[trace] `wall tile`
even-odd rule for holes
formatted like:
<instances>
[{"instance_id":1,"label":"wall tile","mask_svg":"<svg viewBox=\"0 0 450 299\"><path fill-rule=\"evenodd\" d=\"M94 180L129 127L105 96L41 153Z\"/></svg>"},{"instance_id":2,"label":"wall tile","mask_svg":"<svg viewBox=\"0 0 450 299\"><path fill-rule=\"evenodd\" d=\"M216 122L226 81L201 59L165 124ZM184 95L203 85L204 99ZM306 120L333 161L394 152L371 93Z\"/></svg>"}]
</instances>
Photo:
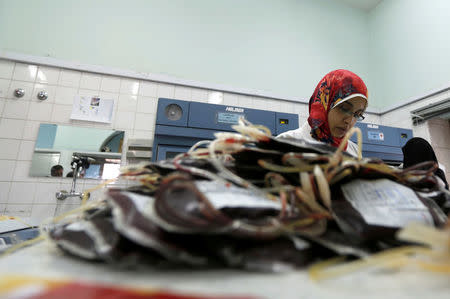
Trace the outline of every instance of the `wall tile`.
<instances>
[{"instance_id":1,"label":"wall tile","mask_svg":"<svg viewBox=\"0 0 450 299\"><path fill-rule=\"evenodd\" d=\"M80 88L77 93L77 95L81 96L90 97L98 97L100 93L101 92L97 90L83 89Z\"/></svg>"},{"instance_id":2,"label":"wall tile","mask_svg":"<svg viewBox=\"0 0 450 299\"><path fill-rule=\"evenodd\" d=\"M40 125L41 122L37 121L27 120L22 127L23 127L23 131L22 138L26 140L36 140L37 138Z\"/></svg>"},{"instance_id":3,"label":"wall tile","mask_svg":"<svg viewBox=\"0 0 450 299\"><path fill-rule=\"evenodd\" d=\"M37 183L50 183L54 184L56 180L57 181L59 185L59 179L58 179L54 177L34 177L34 179L33 181Z\"/></svg>"},{"instance_id":4,"label":"wall tile","mask_svg":"<svg viewBox=\"0 0 450 299\"><path fill-rule=\"evenodd\" d=\"M51 123L69 124L70 122L70 118L72 111L72 106L70 105L62 105L54 104L51 116Z\"/></svg>"},{"instance_id":5,"label":"wall tile","mask_svg":"<svg viewBox=\"0 0 450 299\"><path fill-rule=\"evenodd\" d=\"M4 99L0 99L0 116L2 115L4 108L5 104L5 100Z\"/></svg>"},{"instance_id":6,"label":"wall tile","mask_svg":"<svg viewBox=\"0 0 450 299\"><path fill-rule=\"evenodd\" d=\"M0 182L0 203L3 204L7 203L8 201L8 197L11 184L11 182Z\"/></svg>"},{"instance_id":7,"label":"wall tile","mask_svg":"<svg viewBox=\"0 0 450 299\"><path fill-rule=\"evenodd\" d=\"M37 204L56 204L57 200L54 194L60 190L60 186L59 184L51 183L38 183L37 185L36 183L35 198L34 203Z\"/></svg>"},{"instance_id":8,"label":"wall tile","mask_svg":"<svg viewBox=\"0 0 450 299\"><path fill-rule=\"evenodd\" d=\"M11 81L12 80L4 79L0 79L0 98L4 98L8 97L8 92Z\"/></svg>"},{"instance_id":9,"label":"wall tile","mask_svg":"<svg viewBox=\"0 0 450 299\"><path fill-rule=\"evenodd\" d=\"M30 104L30 102L21 100L19 100L9 99L4 101L4 106L2 116L6 118L15 119L26 119L27 117L28 112Z\"/></svg>"},{"instance_id":10,"label":"wall tile","mask_svg":"<svg viewBox=\"0 0 450 299\"><path fill-rule=\"evenodd\" d=\"M114 123L114 124L115 129L123 129L127 130L129 129L133 129L135 113L133 112L122 111L118 111L115 118Z\"/></svg>"},{"instance_id":11,"label":"wall tile","mask_svg":"<svg viewBox=\"0 0 450 299\"><path fill-rule=\"evenodd\" d=\"M57 85L49 85L40 83L36 83L34 86L33 93L31 99L31 101L38 102L53 103L55 102L56 86ZM37 97L39 92L41 92L42 91L46 91L49 97L45 100L41 100Z\"/></svg>"},{"instance_id":12,"label":"wall tile","mask_svg":"<svg viewBox=\"0 0 450 299\"><path fill-rule=\"evenodd\" d=\"M380 116L379 116L372 114L365 114L365 118L363 122L365 123L376 124L380 124L381 122Z\"/></svg>"},{"instance_id":13,"label":"wall tile","mask_svg":"<svg viewBox=\"0 0 450 299\"><path fill-rule=\"evenodd\" d=\"M74 98L78 93L76 88L70 87L57 86L56 88L55 99L55 103L57 104L72 105L73 103Z\"/></svg>"},{"instance_id":14,"label":"wall tile","mask_svg":"<svg viewBox=\"0 0 450 299\"><path fill-rule=\"evenodd\" d=\"M137 96L132 95L120 94L119 97L118 104L118 108L117 106L118 111L136 111L137 101Z\"/></svg>"},{"instance_id":15,"label":"wall tile","mask_svg":"<svg viewBox=\"0 0 450 299\"><path fill-rule=\"evenodd\" d=\"M54 204L34 204L32 205L32 209L30 217L31 217L30 222L35 223L42 223L45 219L49 218L53 218L55 213L56 207L56 203Z\"/></svg>"},{"instance_id":16,"label":"wall tile","mask_svg":"<svg viewBox=\"0 0 450 299\"><path fill-rule=\"evenodd\" d=\"M194 88L192 88L192 92L191 101L197 102L201 102L206 103L208 100L208 91L204 89Z\"/></svg>"},{"instance_id":17,"label":"wall tile","mask_svg":"<svg viewBox=\"0 0 450 299\"><path fill-rule=\"evenodd\" d=\"M151 97L147 97L139 96L137 100L137 104L136 109L137 112L146 113L151 113L156 114L157 108L157 98Z\"/></svg>"},{"instance_id":18,"label":"wall tile","mask_svg":"<svg viewBox=\"0 0 450 299\"><path fill-rule=\"evenodd\" d=\"M0 169L2 169L2 171L0 171L0 181L12 181L15 167L16 163L16 161L12 160L0 160Z\"/></svg>"},{"instance_id":19,"label":"wall tile","mask_svg":"<svg viewBox=\"0 0 450 299\"><path fill-rule=\"evenodd\" d=\"M301 116L299 116L299 127L300 127L307 122L307 117Z\"/></svg>"},{"instance_id":20,"label":"wall tile","mask_svg":"<svg viewBox=\"0 0 450 299\"><path fill-rule=\"evenodd\" d=\"M135 120L134 129L137 130L152 130L153 132L155 125L155 115L153 114L136 113Z\"/></svg>"},{"instance_id":21,"label":"wall tile","mask_svg":"<svg viewBox=\"0 0 450 299\"><path fill-rule=\"evenodd\" d=\"M20 160L31 161L34 153L35 141L26 140L22 140L20 144L19 153L18 152L17 160Z\"/></svg>"},{"instance_id":22,"label":"wall tile","mask_svg":"<svg viewBox=\"0 0 450 299\"><path fill-rule=\"evenodd\" d=\"M295 104L291 102L285 101L281 101L280 105L280 109L278 111L286 113L295 113L294 110L295 112L294 108Z\"/></svg>"},{"instance_id":23,"label":"wall tile","mask_svg":"<svg viewBox=\"0 0 450 299\"><path fill-rule=\"evenodd\" d=\"M31 202L30 204L26 203L28 204L7 204L4 213L6 214L4 215L14 216L22 218L30 217L32 212L32 206Z\"/></svg>"},{"instance_id":24,"label":"wall tile","mask_svg":"<svg viewBox=\"0 0 450 299\"><path fill-rule=\"evenodd\" d=\"M80 71L62 69L59 78L58 85L78 88L80 84L81 75Z\"/></svg>"},{"instance_id":25,"label":"wall tile","mask_svg":"<svg viewBox=\"0 0 450 299\"><path fill-rule=\"evenodd\" d=\"M8 92L5 98L23 100L21 101L29 100L31 99L33 94L34 84L30 82L16 81L11 81ZM14 91L19 88L25 91L24 97L18 98L14 95Z\"/></svg>"},{"instance_id":26,"label":"wall tile","mask_svg":"<svg viewBox=\"0 0 450 299\"><path fill-rule=\"evenodd\" d=\"M304 117L308 118L309 114L309 109L307 104L295 103L294 104L294 113L299 115L299 117Z\"/></svg>"},{"instance_id":27,"label":"wall tile","mask_svg":"<svg viewBox=\"0 0 450 299\"><path fill-rule=\"evenodd\" d=\"M268 104L266 100L261 98L253 98L252 103L253 101L252 106L255 109L268 110L270 109L267 109L269 105Z\"/></svg>"},{"instance_id":28,"label":"wall tile","mask_svg":"<svg viewBox=\"0 0 450 299\"><path fill-rule=\"evenodd\" d=\"M190 101L192 96L192 89L188 87L176 85L175 88L174 98L180 100Z\"/></svg>"},{"instance_id":29,"label":"wall tile","mask_svg":"<svg viewBox=\"0 0 450 299\"><path fill-rule=\"evenodd\" d=\"M175 90L175 89L174 85L159 83L158 85L157 94L158 98L174 98Z\"/></svg>"},{"instance_id":30,"label":"wall tile","mask_svg":"<svg viewBox=\"0 0 450 299\"><path fill-rule=\"evenodd\" d=\"M425 139L429 141L430 139L430 134L427 123L423 123L418 125L413 126L413 136L416 137L420 137Z\"/></svg>"},{"instance_id":31,"label":"wall tile","mask_svg":"<svg viewBox=\"0 0 450 299\"><path fill-rule=\"evenodd\" d=\"M81 74L80 83L80 88L83 89L96 90L100 90L101 82L102 78L101 75L94 74L88 73L83 73Z\"/></svg>"},{"instance_id":32,"label":"wall tile","mask_svg":"<svg viewBox=\"0 0 450 299\"><path fill-rule=\"evenodd\" d=\"M63 202L58 202L55 209L55 217L65 213L73 210L79 207L81 205L79 204L67 204Z\"/></svg>"},{"instance_id":33,"label":"wall tile","mask_svg":"<svg viewBox=\"0 0 450 299\"><path fill-rule=\"evenodd\" d=\"M6 139L0 138L0 159L11 160L15 160L17 157L19 151L20 145L20 140L18 139Z\"/></svg>"},{"instance_id":34,"label":"wall tile","mask_svg":"<svg viewBox=\"0 0 450 299\"><path fill-rule=\"evenodd\" d=\"M16 65L14 69L13 76L12 75L13 80L17 80L30 82L34 82L36 78L37 70L37 66L35 65L24 64L20 63L16 63Z\"/></svg>"},{"instance_id":35,"label":"wall tile","mask_svg":"<svg viewBox=\"0 0 450 299\"><path fill-rule=\"evenodd\" d=\"M208 98L207 103L214 104L223 105L223 92L217 91L208 91Z\"/></svg>"},{"instance_id":36,"label":"wall tile","mask_svg":"<svg viewBox=\"0 0 450 299\"><path fill-rule=\"evenodd\" d=\"M31 161L16 161L16 163L14 169L13 180L15 181L28 182L36 181L36 178L30 177L29 174L30 169L31 165Z\"/></svg>"},{"instance_id":37,"label":"wall tile","mask_svg":"<svg viewBox=\"0 0 450 299\"><path fill-rule=\"evenodd\" d=\"M396 110L388 113L388 114L382 116L381 119L381 123L382 125L391 126L397 126L397 124L402 123L403 123L410 120L411 119L410 117L409 110L404 108L402 109Z\"/></svg>"},{"instance_id":38,"label":"wall tile","mask_svg":"<svg viewBox=\"0 0 450 299\"><path fill-rule=\"evenodd\" d=\"M141 139L152 139L153 141L154 135L153 131L147 130L133 130L131 134L130 138Z\"/></svg>"},{"instance_id":39,"label":"wall tile","mask_svg":"<svg viewBox=\"0 0 450 299\"><path fill-rule=\"evenodd\" d=\"M120 91L120 79L110 76L103 76L102 79L100 90L103 91L117 93Z\"/></svg>"},{"instance_id":40,"label":"wall tile","mask_svg":"<svg viewBox=\"0 0 450 299\"><path fill-rule=\"evenodd\" d=\"M117 108L117 106L119 95L118 93L108 92L100 91L99 95L101 98L108 99L113 99L115 102L115 108Z\"/></svg>"},{"instance_id":41,"label":"wall tile","mask_svg":"<svg viewBox=\"0 0 450 299\"><path fill-rule=\"evenodd\" d=\"M58 83L61 70L58 68L42 66L39 66L38 69L36 78L36 82L46 84L51 84L55 85Z\"/></svg>"},{"instance_id":42,"label":"wall tile","mask_svg":"<svg viewBox=\"0 0 450 299\"><path fill-rule=\"evenodd\" d=\"M75 120L71 119L69 122L69 125L73 126L82 127L94 128L103 129L113 129L113 124L111 123L107 123L93 122L81 120Z\"/></svg>"},{"instance_id":43,"label":"wall tile","mask_svg":"<svg viewBox=\"0 0 450 299\"><path fill-rule=\"evenodd\" d=\"M0 118L0 138L6 138L19 139L22 134L25 124L25 120L12 119L4 118Z\"/></svg>"},{"instance_id":44,"label":"wall tile","mask_svg":"<svg viewBox=\"0 0 450 299\"><path fill-rule=\"evenodd\" d=\"M8 199L8 203L11 204L28 204L28 203L32 204L34 200L34 196L36 187L36 184L33 182L13 182L11 185Z\"/></svg>"},{"instance_id":45,"label":"wall tile","mask_svg":"<svg viewBox=\"0 0 450 299\"><path fill-rule=\"evenodd\" d=\"M266 106L260 109L272 111L274 111L278 112L281 111L281 102L277 100L269 99L264 99Z\"/></svg>"},{"instance_id":46,"label":"wall tile","mask_svg":"<svg viewBox=\"0 0 450 299\"><path fill-rule=\"evenodd\" d=\"M138 80L126 79L122 79L120 85L120 92L121 94L134 95L138 95L139 93L139 86L140 84Z\"/></svg>"},{"instance_id":47,"label":"wall tile","mask_svg":"<svg viewBox=\"0 0 450 299\"><path fill-rule=\"evenodd\" d=\"M140 84L139 95L149 97L158 97L157 90L158 90L158 86L157 83L153 82L145 81L140 81Z\"/></svg>"},{"instance_id":48,"label":"wall tile","mask_svg":"<svg viewBox=\"0 0 450 299\"><path fill-rule=\"evenodd\" d=\"M32 102L29 111L28 115L28 119L33 120L39 121L43 121L43 122L47 121L52 118L51 117L53 108L53 104L49 103L41 102Z\"/></svg>"},{"instance_id":49,"label":"wall tile","mask_svg":"<svg viewBox=\"0 0 450 299\"><path fill-rule=\"evenodd\" d=\"M412 121L409 119L404 119L404 120L394 123L393 126L406 129L411 129L412 127Z\"/></svg>"},{"instance_id":50,"label":"wall tile","mask_svg":"<svg viewBox=\"0 0 450 299\"><path fill-rule=\"evenodd\" d=\"M224 93L224 105L234 106L238 106L238 96L237 94L229 93Z\"/></svg>"},{"instance_id":51,"label":"wall tile","mask_svg":"<svg viewBox=\"0 0 450 299\"><path fill-rule=\"evenodd\" d=\"M13 61L6 60L0 59L0 78L3 78L8 79L12 78L15 64Z\"/></svg>"},{"instance_id":52,"label":"wall tile","mask_svg":"<svg viewBox=\"0 0 450 299\"><path fill-rule=\"evenodd\" d=\"M243 95L239 95L238 98L238 102L239 106L249 108L253 108L253 98L249 96Z\"/></svg>"}]
</instances>

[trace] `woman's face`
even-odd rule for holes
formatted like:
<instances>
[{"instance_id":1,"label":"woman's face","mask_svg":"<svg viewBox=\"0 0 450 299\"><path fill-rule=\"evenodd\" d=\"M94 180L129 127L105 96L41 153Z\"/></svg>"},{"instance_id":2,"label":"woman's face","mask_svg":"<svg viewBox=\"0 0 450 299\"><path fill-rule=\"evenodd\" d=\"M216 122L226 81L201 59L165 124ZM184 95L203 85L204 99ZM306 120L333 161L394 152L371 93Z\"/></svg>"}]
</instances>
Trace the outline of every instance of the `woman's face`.
<instances>
[{"instance_id":1,"label":"woman's face","mask_svg":"<svg viewBox=\"0 0 450 299\"><path fill-rule=\"evenodd\" d=\"M347 132L355 125L356 121L356 116L361 115L364 111L366 103L365 99L356 97L346 101L340 104L329 111L328 116L328 121L330 129L331 134L333 137L340 138L344 137Z\"/></svg>"}]
</instances>

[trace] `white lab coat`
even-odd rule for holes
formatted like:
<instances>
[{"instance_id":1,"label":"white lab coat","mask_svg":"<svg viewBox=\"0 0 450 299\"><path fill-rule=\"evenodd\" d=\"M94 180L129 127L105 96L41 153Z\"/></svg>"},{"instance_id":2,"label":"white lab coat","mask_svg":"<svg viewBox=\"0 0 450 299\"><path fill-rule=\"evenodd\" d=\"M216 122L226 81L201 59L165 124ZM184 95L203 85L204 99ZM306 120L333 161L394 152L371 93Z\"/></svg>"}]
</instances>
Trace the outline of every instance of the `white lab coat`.
<instances>
[{"instance_id":1,"label":"white lab coat","mask_svg":"<svg viewBox=\"0 0 450 299\"><path fill-rule=\"evenodd\" d=\"M294 130L287 131L278 135L277 138L280 137L288 138L303 139L312 142L320 143L321 142L316 140L310 135L311 128L308 122L305 122L302 127L299 128ZM355 157L357 157L358 153L358 146L353 142L349 140L348 143L347 147L346 152Z\"/></svg>"}]
</instances>

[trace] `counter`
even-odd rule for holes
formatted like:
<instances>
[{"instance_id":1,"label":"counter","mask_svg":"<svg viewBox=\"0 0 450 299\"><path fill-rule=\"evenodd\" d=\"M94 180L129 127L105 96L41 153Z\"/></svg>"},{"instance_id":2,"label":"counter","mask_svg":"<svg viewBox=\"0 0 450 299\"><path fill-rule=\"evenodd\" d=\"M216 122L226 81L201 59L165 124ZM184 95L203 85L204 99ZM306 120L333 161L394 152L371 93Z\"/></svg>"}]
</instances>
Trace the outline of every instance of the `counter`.
<instances>
[{"instance_id":1,"label":"counter","mask_svg":"<svg viewBox=\"0 0 450 299\"><path fill-rule=\"evenodd\" d=\"M75 279L87 282L97 282L136 287L159 288L176 292L180 294L187 293L194 293L200 295L232 295L253 296L257 298L279 298L283 299L304 298L331 298L335 299L368 298L394 298L398 299L407 298L449 298L450 292L450 276L446 274L437 274L423 271L413 268L403 268L399 270L382 270L362 271L334 279L317 282L310 280L306 271L302 270L284 273L256 273L238 270L227 269L217 270L159 270L147 268L128 270L100 263L92 263L66 256L47 242L42 242L30 247L19 250L9 256L0 256L0 276L18 274L57 279Z\"/></svg>"}]
</instances>

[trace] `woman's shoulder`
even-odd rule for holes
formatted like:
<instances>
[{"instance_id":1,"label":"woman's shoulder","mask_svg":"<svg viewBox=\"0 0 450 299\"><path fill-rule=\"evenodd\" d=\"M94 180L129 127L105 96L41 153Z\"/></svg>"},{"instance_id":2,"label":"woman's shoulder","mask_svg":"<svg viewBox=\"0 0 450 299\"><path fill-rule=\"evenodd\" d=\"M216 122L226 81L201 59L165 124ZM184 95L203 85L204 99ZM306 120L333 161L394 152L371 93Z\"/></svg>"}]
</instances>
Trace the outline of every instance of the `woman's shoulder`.
<instances>
[{"instance_id":1,"label":"woman's shoulder","mask_svg":"<svg viewBox=\"0 0 450 299\"><path fill-rule=\"evenodd\" d=\"M312 139L312 138L310 134L310 130L311 130L308 123L306 121L302 126L296 129L287 131L280 134L275 137L278 138L286 138L305 139L309 140Z\"/></svg>"}]
</instances>

